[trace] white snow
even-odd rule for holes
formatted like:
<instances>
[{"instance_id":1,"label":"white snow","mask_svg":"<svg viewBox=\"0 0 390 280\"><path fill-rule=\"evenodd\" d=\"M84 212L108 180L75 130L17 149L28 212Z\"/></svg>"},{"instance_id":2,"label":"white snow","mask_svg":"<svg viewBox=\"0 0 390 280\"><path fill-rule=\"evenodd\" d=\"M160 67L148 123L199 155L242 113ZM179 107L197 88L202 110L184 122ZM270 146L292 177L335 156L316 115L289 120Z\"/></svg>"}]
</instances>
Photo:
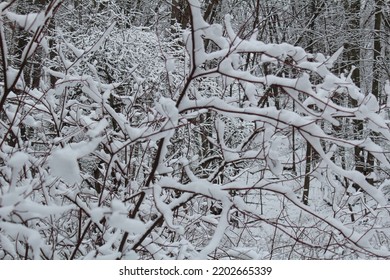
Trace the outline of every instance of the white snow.
<instances>
[{"instance_id":1,"label":"white snow","mask_svg":"<svg viewBox=\"0 0 390 280\"><path fill-rule=\"evenodd\" d=\"M9 160L8 159L7 165L13 168L13 172L18 173L29 160L29 156L27 153L18 151L20 152L18 152L14 153Z\"/></svg>"},{"instance_id":2,"label":"white snow","mask_svg":"<svg viewBox=\"0 0 390 280\"><path fill-rule=\"evenodd\" d=\"M53 175L62 178L64 182L70 185L77 184L81 183L82 179L80 175L80 168L77 160L78 156L77 152L73 150L70 146L66 146L65 148L59 149L53 152L48 161L49 166Z\"/></svg>"},{"instance_id":3,"label":"white snow","mask_svg":"<svg viewBox=\"0 0 390 280\"><path fill-rule=\"evenodd\" d=\"M133 234L137 234L141 233L145 231L145 225L140 221L133 219L127 218L127 213L123 213L115 212L109 216L108 223L112 226L130 233Z\"/></svg>"},{"instance_id":4,"label":"white snow","mask_svg":"<svg viewBox=\"0 0 390 280\"><path fill-rule=\"evenodd\" d=\"M36 32L38 28L39 28L43 25L45 21L45 17L44 12L36 13L30 13L26 15L21 15L7 10L6 15L9 20L16 22L18 25L28 31Z\"/></svg>"}]
</instances>

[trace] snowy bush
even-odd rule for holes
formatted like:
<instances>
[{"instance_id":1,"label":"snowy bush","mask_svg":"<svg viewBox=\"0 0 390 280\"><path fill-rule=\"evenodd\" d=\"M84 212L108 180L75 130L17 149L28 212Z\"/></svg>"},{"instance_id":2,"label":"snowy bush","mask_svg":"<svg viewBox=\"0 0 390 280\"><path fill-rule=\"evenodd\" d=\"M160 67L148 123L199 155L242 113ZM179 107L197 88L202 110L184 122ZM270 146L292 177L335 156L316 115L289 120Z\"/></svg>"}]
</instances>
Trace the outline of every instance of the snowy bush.
<instances>
[{"instance_id":1,"label":"snowy bush","mask_svg":"<svg viewBox=\"0 0 390 280\"><path fill-rule=\"evenodd\" d=\"M1 2L0 36L2 70L0 111L0 259L13 259L317 259L389 258L388 184L378 186L364 174L341 162L340 151L353 162L353 149L357 146L373 155L378 166L389 168L386 146L371 139L379 136L390 141L388 124L375 97L362 94L349 77L332 74L332 67L343 49L330 56L307 53L304 49L286 43L268 44L258 40L256 30L249 39L241 39L233 27L229 16L220 24L209 24L203 20L198 0L191 0L191 25L183 34L181 44L162 39L153 32L133 27L124 33L113 24L97 36L75 37L57 27L57 48L49 50L47 34L51 19L62 1L52 0L41 13L22 15L12 12L12 4ZM22 77L30 58L41 47L46 48L39 86L35 88ZM10 27L12 23L21 26L30 36L18 61L8 53ZM353 120L363 121L366 133L360 137L343 138L336 130L345 128ZM308 162L304 150L310 144L314 160ZM356 106L339 102L339 95L355 101ZM253 69L247 65L247 58L252 60ZM265 68L277 71L268 74Z\"/></svg>"}]
</instances>

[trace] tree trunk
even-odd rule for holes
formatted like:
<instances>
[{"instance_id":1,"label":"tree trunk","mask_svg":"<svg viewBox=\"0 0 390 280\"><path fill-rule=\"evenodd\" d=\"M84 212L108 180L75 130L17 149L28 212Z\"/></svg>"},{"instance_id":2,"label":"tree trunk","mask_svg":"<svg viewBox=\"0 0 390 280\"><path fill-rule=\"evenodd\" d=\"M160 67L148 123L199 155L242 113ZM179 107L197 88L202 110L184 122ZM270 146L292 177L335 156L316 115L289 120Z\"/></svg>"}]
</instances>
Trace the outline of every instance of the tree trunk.
<instances>
[{"instance_id":1,"label":"tree trunk","mask_svg":"<svg viewBox=\"0 0 390 280\"><path fill-rule=\"evenodd\" d=\"M306 156L305 175L303 187L303 191L302 200L303 204L308 205L309 196L310 184L310 177L309 175L311 170L312 156L312 147L309 142L307 142L306 151Z\"/></svg>"},{"instance_id":2,"label":"tree trunk","mask_svg":"<svg viewBox=\"0 0 390 280\"><path fill-rule=\"evenodd\" d=\"M360 7L361 3L360 0L353 0L351 1L345 1L344 5L345 11L349 14L350 18L348 26L349 28L348 33L347 31L348 37L346 43L344 44L346 59L348 63L346 66L350 72L352 67L356 67L353 71L351 78L357 87L360 87L360 49L359 42L361 38L360 33ZM364 152L361 147L355 146L354 148L355 170L360 173L364 173ZM361 120L352 120L353 127L354 139L360 139L364 128L363 121ZM351 102L352 106L354 107L358 106L358 102L352 99ZM357 191L359 187L355 182L353 186Z\"/></svg>"},{"instance_id":3,"label":"tree trunk","mask_svg":"<svg viewBox=\"0 0 390 280\"><path fill-rule=\"evenodd\" d=\"M171 22L171 24L175 24L176 23L180 24L180 25L182 29L186 28L186 27L190 20L190 9L187 1L185 0L172 0Z\"/></svg>"},{"instance_id":4,"label":"tree trunk","mask_svg":"<svg viewBox=\"0 0 390 280\"><path fill-rule=\"evenodd\" d=\"M311 169L313 152L314 152L312 147L310 143L307 140L306 153L305 174L305 175L303 187L303 191L302 200L303 204L308 205L309 198L310 182L310 173ZM312 38L309 33L307 44L307 48L308 52L313 53L314 49L314 43ZM316 9L315 0L311 0L309 4L308 15L308 16L314 14L315 14ZM315 26L315 22L314 20L310 20L308 24L308 27L309 31L314 31Z\"/></svg>"},{"instance_id":5,"label":"tree trunk","mask_svg":"<svg viewBox=\"0 0 390 280\"><path fill-rule=\"evenodd\" d=\"M375 0L375 7L374 30L374 42L373 47L374 45L373 54L373 78L371 92L375 96L379 102L381 98L380 89L380 64L379 59L381 55L382 46L381 45L381 35L382 13L382 7L383 5L382 0ZM375 157L369 152L367 156L367 161L365 173L368 175L374 171ZM370 133L370 137L372 137L374 142L376 137L375 133ZM374 179L368 177L367 181L372 184Z\"/></svg>"}]
</instances>

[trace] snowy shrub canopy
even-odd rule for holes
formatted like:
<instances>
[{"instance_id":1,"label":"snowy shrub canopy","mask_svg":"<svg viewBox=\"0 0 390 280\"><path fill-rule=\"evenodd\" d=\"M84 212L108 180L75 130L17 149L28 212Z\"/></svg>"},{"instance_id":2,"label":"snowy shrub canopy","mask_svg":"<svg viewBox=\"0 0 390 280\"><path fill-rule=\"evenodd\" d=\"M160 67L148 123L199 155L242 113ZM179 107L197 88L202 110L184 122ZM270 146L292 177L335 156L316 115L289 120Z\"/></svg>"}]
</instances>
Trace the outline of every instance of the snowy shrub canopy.
<instances>
[{"instance_id":1,"label":"snowy shrub canopy","mask_svg":"<svg viewBox=\"0 0 390 280\"><path fill-rule=\"evenodd\" d=\"M61 23L71 1L51 0L41 7L41 11L19 11L15 1L0 3L0 36L2 73L0 77L0 259L325 259L390 258L389 182L386 175L390 169L387 143L390 139L388 105L372 93L364 93L353 80L353 72L336 72L336 67L345 50L341 47L332 54L311 53L302 47L287 43L270 43L260 40L259 29L240 30L232 16L226 15L221 22L209 23L202 9L206 2L187 0L189 23L181 29L174 25L161 29L131 24L130 19L139 22L138 14L120 18L120 23L109 21L108 25L91 24L94 18L88 18L89 29L82 31ZM107 1L105 10L93 6L105 20L116 18L115 1Z\"/></svg>"}]
</instances>

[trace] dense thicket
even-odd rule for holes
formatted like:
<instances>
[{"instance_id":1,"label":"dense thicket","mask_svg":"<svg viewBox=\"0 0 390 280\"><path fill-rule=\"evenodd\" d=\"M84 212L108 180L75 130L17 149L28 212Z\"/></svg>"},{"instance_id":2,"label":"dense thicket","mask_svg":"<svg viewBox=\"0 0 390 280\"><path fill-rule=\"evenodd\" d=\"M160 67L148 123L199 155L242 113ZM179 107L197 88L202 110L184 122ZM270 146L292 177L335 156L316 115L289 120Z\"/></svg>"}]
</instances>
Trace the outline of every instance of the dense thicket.
<instances>
[{"instance_id":1,"label":"dense thicket","mask_svg":"<svg viewBox=\"0 0 390 280\"><path fill-rule=\"evenodd\" d=\"M323 1L319 0L287 1L174 0L170 1L73 0L9 1L0 4L0 259L325 259L390 258L389 179L389 86L388 3L378 0Z\"/></svg>"}]
</instances>

